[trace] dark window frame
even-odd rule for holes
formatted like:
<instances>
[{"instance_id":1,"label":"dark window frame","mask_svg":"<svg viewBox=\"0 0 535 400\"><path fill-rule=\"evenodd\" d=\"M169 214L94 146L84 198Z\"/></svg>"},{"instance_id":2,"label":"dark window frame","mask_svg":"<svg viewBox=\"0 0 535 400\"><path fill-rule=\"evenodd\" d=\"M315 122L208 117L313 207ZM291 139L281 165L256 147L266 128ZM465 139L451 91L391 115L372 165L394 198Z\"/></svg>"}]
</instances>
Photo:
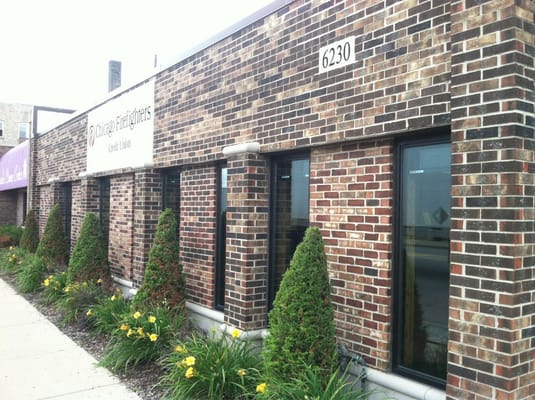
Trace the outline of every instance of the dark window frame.
<instances>
[{"instance_id":1,"label":"dark window frame","mask_svg":"<svg viewBox=\"0 0 535 400\"><path fill-rule=\"evenodd\" d=\"M403 150L408 147L413 147L430 145L451 143L451 136L449 128L440 128L435 130L423 133L419 133L398 139L394 142L394 186L393 209L394 213L393 224L393 297L392 356L392 370L399 375L414 379L426 384L442 389L446 388L446 380L441 379L417 370L411 369L402 365L403 349L404 287L405 281L403 264L401 258L401 212L402 202L401 198L402 188L401 188L403 169Z\"/></svg>"},{"instance_id":2,"label":"dark window frame","mask_svg":"<svg viewBox=\"0 0 535 400\"><path fill-rule=\"evenodd\" d=\"M275 264L277 260L277 250L276 246L277 236L277 214L276 205L278 190L278 167L281 163L302 160L308 160L309 164L309 175L310 173L310 152L300 152L296 153L275 154L270 160L270 182L269 229L269 248L268 253L269 257L268 264L268 309L271 309L277 292L281 282L276 282L276 271ZM310 225L310 207L308 204L308 225ZM310 199L310 176L309 178L309 201Z\"/></svg>"},{"instance_id":3,"label":"dark window frame","mask_svg":"<svg viewBox=\"0 0 535 400\"><path fill-rule=\"evenodd\" d=\"M180 226L180 202L181 186L180 188L181 180L181 170L176 168L164 170L161 173L162 184L161 201L162 207L162 211L169 208L173 211L177 224L177 235L179 238ZM170 204L167 194L171 183L177 188L176 194L177 198L176 204Z\"/></svg>"},{"instance_id":4,"label":"dark window frame","mask_svg":"<svg viewBox=\"0 0 535 400\"><path fill-rule=\"evenodd\" d=\"M217 187L216 200L216 242L215 285L214 308L218 310L224 310L225 300L225 285L226 253L226 229L227 225L226 221L226 217L222 221L223 215L223 208L224 206L226 216L228 194L228 174L227 177L227 190L225 193L225 199L222 198L222 178L223 170L228 171L226 163L217 164L216 189Z\"/></svg>"}]
</instances>

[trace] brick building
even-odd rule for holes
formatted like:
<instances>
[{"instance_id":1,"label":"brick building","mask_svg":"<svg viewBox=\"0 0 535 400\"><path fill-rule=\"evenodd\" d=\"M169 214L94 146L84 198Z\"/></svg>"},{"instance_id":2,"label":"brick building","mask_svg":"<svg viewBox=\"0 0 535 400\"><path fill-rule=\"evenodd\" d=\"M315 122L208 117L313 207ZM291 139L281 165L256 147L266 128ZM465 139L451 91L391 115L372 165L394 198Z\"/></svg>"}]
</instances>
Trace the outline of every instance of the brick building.
<instances>
[{"instance_id":1,"label":"brick building","mask_svg":"<svg viewBox=\"0 0 535 400\"><path fill-rule=\"evenodd\" d=\"M534 160L535 46L534 3L527 0L414 0L309 1L276 1L231 31L137 85L111 97L38 138L32 151L32 203L43 227L52 204L61 203L69 235L73 244L86 211L98 212L109 240L109 260L118 282L135 289L141 282L159 212L170 206L179 218L180 257L187 277L188 307L199 324L224 324L240 328L251 337L260 337L267 326L267 313L289 259L308 224L320 227L325 239L335 306L338 340L352 353L365 357L369 381L401 399L525 399L535 397Z\"/></svg>"}]
</instances>

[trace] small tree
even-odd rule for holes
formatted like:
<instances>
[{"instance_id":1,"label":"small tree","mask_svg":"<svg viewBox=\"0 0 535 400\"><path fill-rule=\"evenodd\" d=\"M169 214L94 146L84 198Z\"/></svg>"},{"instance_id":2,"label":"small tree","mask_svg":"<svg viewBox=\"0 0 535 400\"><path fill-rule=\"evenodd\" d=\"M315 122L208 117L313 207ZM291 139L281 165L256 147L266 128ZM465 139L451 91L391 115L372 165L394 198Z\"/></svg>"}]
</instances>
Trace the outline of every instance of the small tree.
<instances>
[{"instance_id":1,"label":"small tree","mask_svg":"<svg viewBox=\"0 0 535 400\"><path fill-rule=\"evenodd\" d=\"M263 351L267 376L276 379L289 379L303 375L308 367L319 368L325 372L327 378L337 365L334 317L324 244L320 230L316 228L308 228L302 242L298 246L290 263L290 267L285 273L273 304L273 308L269 315L270 327Z\"/></svg>"},{"instance_id":2,"label":"small tree","mask_svg":"<svg viewBox=\"0 0 535 400\"><path fill-rule=\"evenodd\" d=\"M67 271L67 284L78 282L97 281L101 278L106 287L111 285L111 274L108 261L107 249L98 218L96 214L89 212L85 217L77 240L70 259Z\"/></svg>"},{"instance_id":3,"label":"small tree","mask_svg":"<svg viewBox=\"0 0 535 400\"><path fill-rule=\"evenodd\" d=\"M65 233L60 207L57 203L50 211L43 235L36 250L36 255L44 261L48 269L53 269L58 266L63 268L66 264L69 253L68 242Z\"/></svg>"},{"instance_id":4,"label":"small tree","mask_svg":"<svg viewBox=\"0 0 535 400\"><path fill-rule=\"evenodd\" d=\"M154 241L149 254L149 259L145 269L144 280L134 300L138 304L149 306L160 306L165 303L172 308L176 307L183 308L185 301L185 286L181 266L179 262L179 250L177 232L177 222L171 209L167 209L161 213L158 223Z\"/></svg>"},{"instance_id":5,"label":"small tree","mask_svg":"<svg viewBox=\"0 0 535 400\"><path fill-rule=\"evenodd\" d=\"M20 247L32 253L35 253L39 243L39 235L38 226L34 210L30 210L26 216L25 220L23 233L21 237L20 243Z\"/></svg>"}]
</instances>

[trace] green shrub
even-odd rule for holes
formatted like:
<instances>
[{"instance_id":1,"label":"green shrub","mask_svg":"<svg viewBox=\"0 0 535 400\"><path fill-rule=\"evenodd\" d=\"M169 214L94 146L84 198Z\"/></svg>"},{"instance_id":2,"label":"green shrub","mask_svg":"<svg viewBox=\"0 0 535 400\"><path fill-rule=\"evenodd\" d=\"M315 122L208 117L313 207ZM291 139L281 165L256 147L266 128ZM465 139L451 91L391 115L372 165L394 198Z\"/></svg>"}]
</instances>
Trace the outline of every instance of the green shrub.
<instances>
[{"instance_id":1,"label":"green shrub","mask_svg":"<svg viewBox=\"0 0 535 400\"><path fill-rule=\"evenodd\" d=\"M20 247L30 252L35 253L39 243L39 229L34 210L30 210L26 216L24 224L24 227L20 241Z\"/></svg>"},{"instance_id":2,"label":"green shrub","mask_svg":"<svg viewBox=\"0 0 535 400\"><path fill-rule=\"evenodd\" d=\"M185 286L182 273L182 269L179 260L179 252L177 232L177 224L173 213L171 209L165 209L160 216L153 244L149 254L149 259L145 269L144 280L134 299L134 303L142 305L153 306L167 305L172 308L184 308L185 298Z\"/></svg>"},{"instance_id":3,"label":"green shrub","mask_svg":"<svg viewBox=\"0 0 535 400\"><path fill-rule=\"evenodd\" d=\"M70 284L77 282L86 282L91 281L95 282L100 279L105 287L111 287L111 272L108 264L107 249L98 218L96 214L92 213L87 213L84 219L79 236L74 247L69 263L67 271L67 282Z\"/></svg>"},{"instance_id":4,"label":"green shrub","mask_svg":"<svg viewBox=\"0 0 535 400\"><path fill-rule=\"evenodd\" d=\"M298 246L292 258L289 268L284 275L269 316L270 325L269 334L266 339L263 353L264 357L267 377L271 379L291 379L303 375L307 365L322 371L334 371L337 364L334 317L324 244L319 228L308 228L302 242Z\"/></svg>"},{"instance_id":5,"label":"green shrub","mask_svg":"<svg viewBox=\"0 0 535 400\"><path fill-rule=\"evenodd\" d=\"M253 394L259 381L260 372L257 368L261 363L260 356L252 350L249 343L239 339L239 331L233 330L230 336L221 335L217 338L214 331L211 336L195 334L187 342L179 342L174 351L166 356L163 361L165 373L161 383L165 390L168 399L208 399L215 400L244 398Z\"/></svg>"},{"instance_id":6,"label":"green shrub","mask_svg":"<svg viewBox=\"0 0 535 400\"><path fill-rule=\"evenodd\" d=\"M42 283L43 288L42 301L45 304L51 304L56 302L63 297L65 288L67 284L66 281L66 272L58 272L58 273L51 275L44 279Z\"/></svg>"},{"instance_id":7,"label":"green shrub","mask_svg":"<svg viewBox=\"0 0 535 400\"><path fill-rule=\"evenodd\" d=\"M112 336L103 358L99 364L114 371L131 368L143 363L154 361L158 359L167 352L184 325L183 315L164 307L155 307L149 312L142 312L131 308L112 332Z\"/></svg>"},{"instance_id":8,"label":"green shrub","mask_svg":"<svg viewBox=\"0 0 535 400\"><path fill-rule=\"evenodd\" d=\"M265 393L257 396L262 399L277 400L283 399L286 400L301 400L305 399L316 400L365 400L369 398L370 392L362 391L354 386L356 382L348 373L341 373L337 370L333 371L324 371L316 367L304 366L301 370L301 375L288 380L280 380L270 381L265 387Z\"/></svg>"},{"instance_id":9,"label":"green shrub","mask_svg":"<svg viewBox=\"0 0 535 400\"><path fill-rule=\"evenodd\" d=\"M4 249L0 250L0 271L2 271L11 274L17 273L28 264L32 261L33 255L24 250L19 247L10 246L9 249Z\"/></svg>"},{"instance_id":10,"label":"green shrub","mask_svg":"<svg viewBox=\"0 0 535 400\"><path fill-rule=\"evenodd\" d=\"M69 253L68 242L65 233L62 219L61 210L59 205L55 205L50 211L43 235L36 250L36 255L43 260L47 268L52 271L57 267L64 267L67 261Z\"/></svg>"},{"instance_id":11,"label":"green shrub","mask_svg":"<svg viewBox=\"0 0 535 400\"><path fill-rule=\"evenodd\" d=\"M116 289L113 295L104 297L92 308L89 316L89 320L93 330L98 334L111 334L120 324L120 323L131 310L131 302L124 297L120 289Z\"/></svg>"},{"instance_id":12,"label":"green shrub","mask_svg":"<svg viewBox=\"0 0 535 400\"><path fill-rule=\"evenodd\" d=\"M16 277L17 286L22 293L27 293L34 292L40 289L43 278L47 271L46 265L42 259L36 256L31 256L33 257L29 258L27 264L23 264L22 267L18 271Z\"/></svg>"},{"instance_id":13,"label":"green shrub","mask_svg":"<svg viewBox=\"0 0 535 400\"><path fill-rule=\"evenodd\" d=\"M63 290L63 294L56 302L57 308L64 313L63 322L65 324L69 324L75 321L79 320L80 316L86 316L93 306L98 303L101 298L105 296L104 290L101 284L93 281L79 283L67 284Z\"/></svg>"},{"instance_id":14,"label":"green shrub","mask_svg":"<svg viewBox=\"0 0 535 400\"><path fill-rule=\"evenodd\" d=\"M20 241L21 236L23 232L23 228L13 225L0 225L0 238L3 238L0 241L0 247L18 246Z\"/></svg>"}]
</instances>

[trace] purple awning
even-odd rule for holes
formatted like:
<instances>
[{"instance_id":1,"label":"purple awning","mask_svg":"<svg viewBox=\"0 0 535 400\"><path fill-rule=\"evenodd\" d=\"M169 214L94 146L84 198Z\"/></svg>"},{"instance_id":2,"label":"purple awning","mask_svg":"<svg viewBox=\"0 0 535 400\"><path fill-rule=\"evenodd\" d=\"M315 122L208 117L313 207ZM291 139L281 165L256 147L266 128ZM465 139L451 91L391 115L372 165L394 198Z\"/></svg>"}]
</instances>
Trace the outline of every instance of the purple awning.
<instances>
[{"instance_id":1,"label":"purple awning","mask_svg":"<svg viewBox=\"0 0 535 400\"><path fill-rule=\"evenodd\" d=\"M0 159L0 191L10 190L18 188L27 187L28 183L28 166L29 146L29 142L28 140L13 148L3 155Z\"/></svg>"}]
</instances>

